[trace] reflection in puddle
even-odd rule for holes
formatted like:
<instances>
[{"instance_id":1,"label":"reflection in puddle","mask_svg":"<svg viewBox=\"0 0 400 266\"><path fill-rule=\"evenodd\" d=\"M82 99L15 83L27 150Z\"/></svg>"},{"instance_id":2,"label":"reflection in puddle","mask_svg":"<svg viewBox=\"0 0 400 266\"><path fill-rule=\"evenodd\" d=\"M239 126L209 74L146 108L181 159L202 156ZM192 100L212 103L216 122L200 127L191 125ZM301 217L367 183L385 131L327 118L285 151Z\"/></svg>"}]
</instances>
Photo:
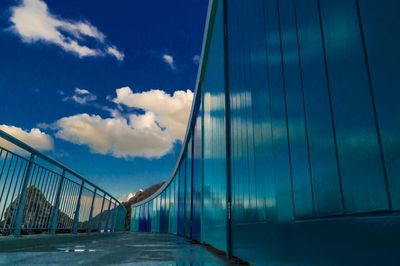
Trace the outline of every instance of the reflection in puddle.
<instances>
[{"instance_id":1,"label":"reflection in puddle","mask_svg":"<svg viewBox=\"0 0 400 266\"><path fill-rule=\"evenodd\" d=\"M97 251L93 249L89 249L77 248L80 247L85 247L83 246L75 246L75 248L58 248L59 251L66 252L74 252L78 253L87 252L94 252Z\"/></svg>"}]
</instances>

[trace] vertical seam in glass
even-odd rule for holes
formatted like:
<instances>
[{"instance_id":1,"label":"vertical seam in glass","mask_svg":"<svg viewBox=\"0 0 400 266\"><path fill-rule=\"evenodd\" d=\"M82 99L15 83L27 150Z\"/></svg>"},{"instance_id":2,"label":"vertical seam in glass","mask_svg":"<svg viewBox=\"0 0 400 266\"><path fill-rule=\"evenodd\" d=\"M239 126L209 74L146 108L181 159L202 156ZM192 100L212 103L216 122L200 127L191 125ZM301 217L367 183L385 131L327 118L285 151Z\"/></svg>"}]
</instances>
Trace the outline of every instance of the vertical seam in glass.
<instances>
[{"instance_id":1,"label":"vertical seam in glass","mask_svg":"<svg viewBox=\"0 0 400 266\"><path fill-rule=\"evenodd\" d=\"M297 45L297 49L299 64L300 79L301 85L301 92L303 104L303 110L305 127L306 135L307 155L308 161L308 166L310 177L311 192L313 208L312 207L313 212L313 216L315 216L315 200L314 193L313 180L313 176L311 164L310 148L309 143L309 135L307 119L306 110L305 104L306 105L304 93L304 89L303 70L302 60L300 54L299 28L298 27L298 17L297 13L296 0L293 0L294 13L295 19L296 35Z\"/></svg>"},{"instance_id":2,"label":"vertical seam in glass","mask_svg":"<svg viewBox=\"0 0 400 266\"><path fill-rule=\"evenodd\" d=\"M289 167L291 186L292 203L293 211L293 216L296 217L294 192L293 184L292 167L291 151L290 138L288 124L288 111L286 93L286 88L285 73L284 69L283 52L282 38L281 29L281 18L280 11L279 0L276 0L277 5L277 14L279 37L280 48L281 54L280 59L281 57L281 65L282 81L284 97L285 114L286 130L287 137L286 138L288 146L288 151Z\"/></svg>"},{"instance_id":3,"label":"vertical seam in glass","mask_svg":"<svg viewBox=\"0 0 400 266\"><path fill-rule=\"evenodd\" d=\"M383 171L385 183L385 187L387 192L387 197L389 210L392 210L392 203L389 183L383 148L382 140L377 112L374 92L373 91L373 86L370 65L367 53L367 49L365 37L364 28L362 24L362 20L360 6L358 0L355 0L358 21L362 46L363 51L362 51L365 62L365 66L367 74L368 80L368 87L371 99L372 106L375 125L380 155Z\"/></svg>"},{"instance_id":4,"label":"vertical seam in glass","mask_svg":"<svg viewBox=\"0 0 400 266\"><path fill-rule=\"evenodd\" d=\"M337 139L335 123L333 112L332 95L331 91L330 78L328 68L327 58L326 54L325 37L324 31L322 23L323 23L322 18L320 0L315 0L317 1L317 5L319 21L321 36L321 44L322 44L325 72L328 91L329 104L331 120L333 137L334 142L337 170L339 182L340 192L341 197L342 215L346 213L345 202L341 172L340 167L339 157L337 145Z\"/></svg>"}]
</instances>

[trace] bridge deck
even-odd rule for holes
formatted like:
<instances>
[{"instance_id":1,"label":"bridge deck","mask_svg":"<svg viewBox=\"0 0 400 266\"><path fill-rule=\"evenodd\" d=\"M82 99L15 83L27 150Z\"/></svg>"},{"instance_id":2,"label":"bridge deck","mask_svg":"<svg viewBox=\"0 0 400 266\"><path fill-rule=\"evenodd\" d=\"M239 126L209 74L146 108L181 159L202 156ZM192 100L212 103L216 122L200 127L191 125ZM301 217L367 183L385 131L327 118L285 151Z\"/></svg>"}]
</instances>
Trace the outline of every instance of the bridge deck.
<instances>
[{"instance_id":1,"label":"bridge deck","mask_svg":"<svg viewBox=\"0 0 400 266\"><path fill-rule=\"evenodd\" d=\"M79 264L90 265L120 264L161 265L228 265L227 260L209 251L201 245L191 243L190 241L175 236L169 235L142 233L116 233L114 234L97 234L74 236L76 235L61 235L57 236L45 235L39 235L19 237L4 237L0 239L0 264L13 265L30 264L52 264L75 265Z\"/></svg>"}]
</instances>

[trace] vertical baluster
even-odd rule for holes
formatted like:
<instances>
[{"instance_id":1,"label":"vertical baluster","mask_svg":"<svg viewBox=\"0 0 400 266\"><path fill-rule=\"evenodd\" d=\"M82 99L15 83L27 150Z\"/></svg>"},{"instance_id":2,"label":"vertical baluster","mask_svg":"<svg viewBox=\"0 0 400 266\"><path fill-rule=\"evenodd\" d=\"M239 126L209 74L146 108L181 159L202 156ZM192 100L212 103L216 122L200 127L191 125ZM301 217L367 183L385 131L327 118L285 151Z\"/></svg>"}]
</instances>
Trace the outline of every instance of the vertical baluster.
<instances>
[{"instance_id":1,"label":"vertical baluster","mask_svg":"<svg viewBox=\"0 0 400 266\"><path fill-rule=\"evenodd\" d=\"M48 195L48 200L50 204L51 204L53 201L55 206L56 201L57 187L58 179L60 178L57 178L59 175L55 173L52 173L51 178L51 182L48 189L49 190ZM42 220L41 223L41 228L50 230L50 226L51 226L50 222L53 209L52 205L51 207L50 205L50 209L46 210L46 215L44 215Z\"/></svg>"},{"instance_id":2,"label":"vertical baluster","mask_svg":"<svg viewBox=\"0 0 400 266\"><path fill-rule=\"evenodd\" d=\"M111 199L111 196L110 198L108 208L107 215L107 219L105 228L105 232L108 232L108 228L110 215Z\"/></svg>"},{"instance_id":3,"label":"vertical baluster","mask_svg":"<svg viewBox=\"0 0 400 266\"><path fill-rule=\"evenodd\" d=\"M74 207L75 209L78 203L78 198L80 187L78 186L80 185L76 186L76 183L68 182L71 184L70 195L70 199L66 208L65 209L66 211L64 212L71 215L71 218L74 214ZM66 227L71 227L72 229L73 224L73 220L71 221L68 222L70 223L66 223ZM77 195L75 199L73 195Z\"/></svg>"},{"instance_id":4,"label":"vertical baluster","mask_svg":"<svg viewBox=\"0 0 400 266\"><path fill-rule=\"evenodd\" d=\"M36 229L35 224L36 226L36 220L38 212L41 202L40 203L40 198L42 191L43 180L45 179L46 172L47 172L44 168L40 166L40 174L38 175L37 184L35 181L34 184L33 191L34 197L32 201L32 208L30 214L31 214L30 225L29 229Z\"/></svg>"},{"instance_id":5,"label":"vertical baluster","mask_svg":"<svg viewBox=\"0 0 400 266\"><path fill-rule=\"evenodd\" d=\"M75 183L72 183L69 179L67 183L65 179L62 191L63 195L65 195L65 198L62 205L59 209L61 210L59 211L64 213L64 219L61 220L61 224L60 226L64 229L71 228L72 230L73 224L74 214L76 206L78 206L74 204L75 201L74 196L75 194L78 199L79 195L79 191L80 187L79 187L75 189ZM71 218L70 222L67 217L71 217Z\"/></svg>"},{"instance_id":6,"label":"vertical baluster","mask_svg":"<svg viewBox=\"0 0 400 266\"><path fill-rule=\"evenodd\" d=\"M12 185L14 181L16 170L18 168L18 164L20 159L21 158L17 157L17 160L14 167L13 173L12 173L5 199L4 200L4 206L1 213L0 218L0 220L5 220L4 221L3 228L3 230L7 222L6 217L3 219L3 215L7 215L4 212L6 209L8 199L10 191L12 187ZM6 181L5 180L3 187L3 191L6 186ZM2 200L0 197L0 202L2 202Z\"/></svg>"},{"instance_id":7,"label":"vertical baluster","mask_svg":"<svg viewBox=\"0 0 400 266\"><path fill-rule=\"evenodd\" d=\"M115 204L113 215L113 221L112 228L112 232L115 232L116 225L118 217L118 211L119 205L118 208Z\"/></svg>"},{"instance_id":8,"label":"vertical baluster","mask_svg":"<svg viewBox=\"0 0 400 266\"><path fill-rule=\"evenodd\" d=\"M97 188L95 188L93 193L93 197L91 203L91 207L89 215L88 225L87 228L87 232L90 233L91 231L93 215L93 211L96 198L97 190Z\"/></svg>"},{"instance_id":9,"label":"vertical baluster","mask_svg":"<svg viewBox=\"0 0 400 266\"><path fill-rule=\"evenodd\" d=\"M21 230L23 219L26 201L27 185L28 185L31 173L32 166L34 161L34 154L31 154L28 164L28 167L25 175L19 200L16 212L16 218L14 222L14 235L18 236L21 235Z\"/></svg>"},{"instance_id":10,"label":"vertical baluster","mask_svg":"<svg viewBox=\"0 0 400 266\"><path fill-rule=\"evenodd\" d=\"M104 217L104 206L106 194L104 194L103 197L100 213L99 217L99 221L97 227L97 229L100 233L101 231L101 229Z\"/></svg>"},{"instance_id":11,"label":"vertical baluster","mask_svg":"<svg viewBox=\"0 0 400 266\"><path fill-rule=\"evenodd\" d=\"M18 172L17 177L10 200L9 208L5 215L6 215L5 220L4 226L7 226L7 229L10 230L13 225L13 221L15 216L15 214L12 210L12 206L11 205L14 199L14 196L16 191L18 187L19 182L21 178L21 170L24 169L22 174L23 176L26 170L26 165L24 165L25 161L23 159L21 162L20 168ZM0 153L0 157L1 159L1 155ZM11 214L11 218L10 216Z\"/></svg>"},{"instance_id":12,"label":"vertical baluster","mask_svg":"<svg viewBox=\"0 0 400 266\"><path fill-rule=\"evenodd\" d=\"M58 218L59 208L61 197L61 192L65 177L65 171L64 168L60 177L59 183L57 189L55 203L52 209L50 223L50 233L55 235L57 227L58 223Z\"/></svg>"},{"instance_id":13,"label":"vertical baluster","mask_svg":"<svg viewBox=\"0 0 400 266\"><path fill-rule=\"evenodd\" d=\"M42 229L41 226L41 222L43 218L45 215L46 207L48 206L47 203L48 202L46 197L47 193L47 189L51 176L52 173L50 171L46 171L47 175L44 175L43 180L44 178L44 180L39 190L39 195L43 196L39 198L40 202L39 207L37 210L36 216L35 219L35 228L38 229Z\"/></svg>"},{"instance_id":14,"label":"vertical baluster","mask_svg":"<svg viewBox=\"0 0 400 266\"><path fill-rule=\"evenodd\" d=\"M84 181L82 181L79 192L78 201L77 199L77 204L74 215L74 219L72 232L75 234L77 233L78 229L79 217L80 207L80 203L83 190L84 186Z\"/></svg>"}]
</instances>

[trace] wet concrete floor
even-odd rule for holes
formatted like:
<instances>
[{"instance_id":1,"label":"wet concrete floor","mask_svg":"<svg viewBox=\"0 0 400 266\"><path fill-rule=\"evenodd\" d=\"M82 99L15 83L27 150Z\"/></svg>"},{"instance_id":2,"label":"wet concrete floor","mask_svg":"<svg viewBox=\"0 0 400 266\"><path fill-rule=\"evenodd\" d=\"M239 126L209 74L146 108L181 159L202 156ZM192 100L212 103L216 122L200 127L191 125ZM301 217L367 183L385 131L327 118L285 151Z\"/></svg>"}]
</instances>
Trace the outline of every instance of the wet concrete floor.
<instances>
[{"instance_id":1,"label":"wet concrete floor","mask_svg":"<svg viewBox=\"0 0 400 266\"><path fill-rule=\"evenodd\" d=\"M219 256L208 250L203 246L182 238L170 235L145 233L121 233L99 234L72 235L59 235L55 236L47 235L37 235L18 237L0 237L0 264L3 265L229 265L229 263L223 256Z\"/></svg>"}]
</instances>

